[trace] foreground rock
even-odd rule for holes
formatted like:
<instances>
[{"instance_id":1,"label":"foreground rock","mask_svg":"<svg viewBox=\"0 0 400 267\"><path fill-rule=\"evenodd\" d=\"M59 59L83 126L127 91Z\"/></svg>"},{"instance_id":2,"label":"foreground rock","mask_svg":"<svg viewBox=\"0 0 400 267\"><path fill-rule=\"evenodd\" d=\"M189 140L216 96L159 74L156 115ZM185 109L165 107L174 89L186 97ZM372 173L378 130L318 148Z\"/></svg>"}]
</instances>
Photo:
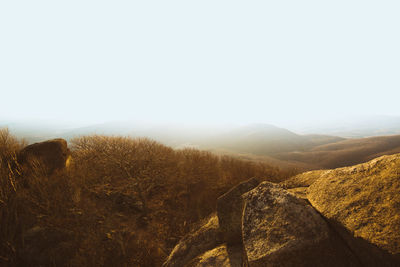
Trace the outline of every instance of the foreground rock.
<instances>
[{"instance_id":1,"label":"foreground rock","mask_svg":"<svg viewBox=\"0 0 400 267\"><path fill-rule=\"evenodd\" d=\"M243 242L249 266L358 266L357 260L339 239L335 238L334 235L325 221L316 211L303 200L298 198L285 190L278 185L266 182L251 191L243 195L245 204L243 212Z\"/></svg>"},{"instance_id":2,"label":"foreground rock","mask_svg":"<svg viewBox=\"0 0 400 267\"><path fill-rule=\"evenodd\" d=\"M393 255L400 255L400 154L384 156L363 164L334 170L312 183L308 190L307 196L312 205L327 218L346 228L354 237L362 238L364 240Z\"/></svg>"},{"instance_id":3,"label":"foreground rock","mask_svg":"<svg viewBox=\"0 0 400 267\"><path fill-rule=\"evenodd\" d=\"M219 221L219 227L224 240L230 244L241 243L242 207L242 194L243 194L256 187L259 183L255 178L250 179L250 180L243 182L236 186L217 199L217 213Z\"/></svg>"},{"instance_id":4,"label":"foreground rock","mask_svg":"<svg viewBox=\"0 0 400 267\"><path fill-rule=\"evenodd\" d=\"M172 251L167 260L162 266L169 267L174 267L172 266L180 267L185 266L196 257L211 249L215 248L219 244L221 243L219 237L219 228L218 219L216 215L209 218L198 230L191 233L185 236Z\"/></svg>"},{"instance_id":5,"label":"foreground rock","mask_svg":"<svg viewBox=\"0 0 400 267\"><path fill-rule=\"evenodd\" d=\"M229 247L226 245L222 245L220 246L208 251L201 255L197 257L186 266L193 267L208 267L212 266L227 267L242 267L242 252L241 247Z\"/></svg>"},{"instance_id":6,"label":"foreground rock","mask_svg":"<svg viewBox=\"0 0 400 267\"><path fill-rule=\"evenodd\" d=\"M264 182L257 186L252 191L244 192L249 188L253 188L256 180L249 180L237 186L223 196L224 205L228 206L228 210L221 210L221 204L218 209L218 217L225 217L228 224L221 229L221 223L218 224L217 217L211 217L199 230L192 233L183 238L174 249L164 266L314 266L360 266L358 260L347 248L340 238L336 236L322 217L305 200L298 198L278 185L272 183ZM234 236L225 234L228 228L235 232L238 219L242 234L236 235L237 241L231 240Z\"/></svg>"},{"instance_id":7,"label":"foreground rock","mask_svg":"<svg viewBox=\"0 0 400 267\"><path fill-rule=\"evenodd\" d=\"M43 142L37 143L27 146L21 150L18 154L18 163L22 165L26 170L31 170L35 168L40 168L46 172L50 174L57 170L64 169L70 156L70 151L68 148L66 140L62 139L54 139Z\"/></svg>"},{"instance_id":8,"label":"foreground rock","mask_svg":"<svg viewBox=\"0 0 400 267\"><path fill-rule=\"evenodd\" d=\"M178 255L186 259L173 266L237 266L305 266L400 266L400 154L388 156L384 156L363 164L338 169L306 172L279 185L267 182L255 186L251 180L237 186L218 199L217 214L220 219L219 228L207 232L207 239L186 237L178 244L171 256ZM241 233L237 230L240 223ZM198 231L203 231L206 224Z\"/></svg>"}]
</instances>

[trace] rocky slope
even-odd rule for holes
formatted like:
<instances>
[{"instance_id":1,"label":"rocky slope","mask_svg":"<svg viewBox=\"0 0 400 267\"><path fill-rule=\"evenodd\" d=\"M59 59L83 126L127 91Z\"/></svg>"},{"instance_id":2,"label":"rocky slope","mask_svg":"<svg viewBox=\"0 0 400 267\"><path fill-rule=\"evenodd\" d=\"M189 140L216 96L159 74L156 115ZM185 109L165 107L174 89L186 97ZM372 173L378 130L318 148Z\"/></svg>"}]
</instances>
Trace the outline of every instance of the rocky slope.
<instances>
[{"instance_id":1,"label":"rocky slope","mask_svg":"<svg viewBox=\"0 0 400 267\"><path fill-rule=\"evenodd\" d=\"M255 186L255 179L242 183L219 198L216 214L200 228L181 240L169 256L163 266L319 266L400 266L400 154L384 156L359 165L331 170L306 172L280 184L265 182Z\"/></svg>"}]
</instances>

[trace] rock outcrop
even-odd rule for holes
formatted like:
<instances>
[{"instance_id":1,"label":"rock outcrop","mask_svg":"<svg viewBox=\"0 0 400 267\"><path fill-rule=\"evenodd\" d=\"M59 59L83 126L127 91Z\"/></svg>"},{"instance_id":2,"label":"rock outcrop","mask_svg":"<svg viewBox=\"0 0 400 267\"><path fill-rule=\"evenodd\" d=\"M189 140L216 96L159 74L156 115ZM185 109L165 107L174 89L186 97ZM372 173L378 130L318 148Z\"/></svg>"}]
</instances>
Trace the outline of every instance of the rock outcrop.
<instances>
[{"instance_id":1,"label":"rock outcrop","mask_svg":"<svg viewBox=\"0 0 400 267\"><path fill-rule=\"evenodd\" d=\"M213 220L220 219L219 224L213 223L213 231L207 231L207 238L193 238L193 233L180 241L171 254L165 266L345 266L400 266L400 154L389 156L384 156L363 164L331 170L312 171L298 175L281 184L264 182L256 186L255 179L247 181L232 189L218 200L217 215ZM209 221L197 231L202 232L209 227Z\"/></svg>"},{"instance_id":2,"label":"rock outcrop","mask_svg":"<svg viewBox=\"0 0 400 267\"><path fill-rule=\"evenodd\" d=\"M57 170L65 168L70 156L70 151L68 148L66 140L62 139L54 139L46 141L29 145L24 148L19 152L17 156L19 164L26 170L31 170L35 168L40 168L47 173L50 174Z\"/></svg>"},{"instance_id":3,"label":"rock outcrop","mask_svg":"<svg viewBox=\"0 0 400 267\"><path fill-rule=\"evenodd\" d=\"M244 250L247 256L248 266L357 266L357 260L338 238L337 239L322 216L303 200L288 192L278 185L265 182L253 190L243 195L245 204L243 212L242 225Z\"/></svg>"}]
</instances>

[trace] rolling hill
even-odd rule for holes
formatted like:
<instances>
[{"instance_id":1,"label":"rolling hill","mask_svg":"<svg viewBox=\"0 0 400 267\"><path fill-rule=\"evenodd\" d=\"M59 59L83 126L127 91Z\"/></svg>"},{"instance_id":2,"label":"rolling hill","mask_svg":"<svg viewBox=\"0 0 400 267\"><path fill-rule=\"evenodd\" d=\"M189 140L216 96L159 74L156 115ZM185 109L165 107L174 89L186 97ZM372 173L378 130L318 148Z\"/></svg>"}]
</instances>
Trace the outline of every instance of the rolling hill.
<instances>
[{"instance_id":1,"label":"rolling hill","mask_svg":"<svg viewBox=\"0 0 400 267\"><path fill-rule=\"evenodd\" d=\"M235 155L242 159L264 162L279 166L284 169L291 168L295 168L303 170L334 168L348 166L368 161L376 157L398 153L400 152L400 135L395 135L361 138L351 138L347 139L328 135L302 135L296 134L287 130L270 125L252 125L240 128L220 136L207 144L203 146L210 149L215 153Z\"/></svg>"},{"instance_id":2,"label":"rolling hill","mask_svg":"<svg viewBox=\"0 0 400 267\"><path fill-rule=\"evenodd\" d=\"M332 143L344 140L344 138L324 135L298 135L286 129L267 124L254 124L238 128L204 141L201 145L202 148L224 149L242 153L251 153L257 155L271 155L282 152L299 151L305 151L319 145Z\"/></svg>"},{"instance_id":3,"label":"rolling hill","mask_svg":"<svg viewBox=\"0 0 400 267\"><path fill-rule=\"evenodd\" d=\"M174 148L183 148L188 147L211 151L217 154L234 156L241 159L260 162L265 162L286 169L306 170L343 167L364 162L378 156L392 154L400 152L400 135L392 135L362 138L346 138L322 134L300 134L268 124L252 124L240 127L227 126L207 127L164 124L164 125L122 122L112 122L82 127L55 126L40 124L36 125L32 123L1 123L0 126L8 126L12 132L18 136L26 139L29 143L57 137L61 137L67 140L77 137L90 134L117 135L122 135L134 137L147 137ZM393 119L389 125L385 120L381 126L394 127L395 120ZM380 132L382 128L377 127L375 133Z\"/></svg>"},{"instance_id":4,"label":"rolling hill","mask_svg":"<svg viewBox=\"0 0 400 267\"><path fill-rule=\"evenodd\" d=\"M379 156L395 154L400 152L400 135L395 135L391 136L384 136L354 139L348 139L333 143L317 146L307 151L299 152L293 152L279 153L272 156L279 160L295 163L297 162L303 164L314 165L313 169L323 168L321 169L330 168L334 168L348 166L368 161Z\"/></svg>"}]
</instances>

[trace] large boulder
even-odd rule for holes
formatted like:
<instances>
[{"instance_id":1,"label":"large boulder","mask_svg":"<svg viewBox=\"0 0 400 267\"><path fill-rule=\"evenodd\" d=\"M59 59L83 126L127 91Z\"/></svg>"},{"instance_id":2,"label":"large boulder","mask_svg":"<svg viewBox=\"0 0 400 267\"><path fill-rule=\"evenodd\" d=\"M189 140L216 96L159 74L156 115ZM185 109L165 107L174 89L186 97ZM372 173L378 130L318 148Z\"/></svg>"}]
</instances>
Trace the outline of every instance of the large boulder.
<instances>
[{"instance_id":1,"label":"large boulder","mask_svg":"<svg viewBox=\"0 0 400 267\"><path fill-rule=\"evenodd\" d=\"M217 215L213 215L198 229L188 234L183 238L179 242L175 247L163 265L165 267L179 267L186 266L192 260L205 252L214 248L221 243L219 237L219 227Z\"/></svg>"},{"instance_id":2,"label":"large boulder","mask_svg":"<svg viewBox=\"0 0 400 267\"><path fill-rule=\"evenodd\" d=\"M234 187L222 196L218 198L217 203L217 213L219 221L219 227L224 241L230 244L234 244L241 243L242 208L242 194L247 192L256 187L259 183L254 177Z\"/></svg>"},{"instance_id":3,"label":"large boulder","mask_svg":"<svg viewBox=\"0 0 400 267\"><path fill-rule=\"evenodd\" d=\"M359 266L358 261L339 239L334 234L321 215L317 212L304 200L298 198L278 185L267 182L263 182L259 186L243 195L244 205L242 222L243 240L244 249L247 256L248 266Z\"/></svg>"},{"instance_id":4,"label":"large boulder","mask_svg":"<svg viewBox=\"0 0 400 267\"><path fill-rule=\"evenodd\" d=\"M69 159L70 155L70 151L68 148L66 140L62 139L54 139L46 141L29 145L24 148L19 152L17 156L19 164L23 166L23 168L27 170L31 170L35 168L39 168L49 174L53 173L55 170L59 170L65 168Z\"/></svg>"},{"instance_id":5,"label":"large boulder","mask_svg":"<svg viewBox=\"0 0 400 267\"><path fill-rule=\"evenodd\" d=\"M247 266L400 266L400 154L389 156L384 156L363 164L338 169L307 172L297 176L280 185L267 182L263 182L250 191L245 192L255 184L250 180L231 190L219 199L217 208L220 230L214 227L212 231L206 231L207 238L193 238L193 233L182 240L187 240L176 247L170 257L185 259L171 266L234 266L239 262ZM237 235L238 223L241 222L241 234ZM199 231L204 232L204 225ZM220 238L217 233L222 233Z\"/></svg>"},{"instance_id":6,"label":"large boulder","mask_svg":"<svg viewBox=\"0 0 400 267\"><path fill-rule=\"evenodd\" d=\"M348 167L336 169L313 182L308 189L307 197L313 206L333 223L342 226L355 237L362 239L397 258L400 253L400 154L388 156L383 156L366 163ZM380 258L383 257L381 252Z\"/></svg>"}]
</instances>

